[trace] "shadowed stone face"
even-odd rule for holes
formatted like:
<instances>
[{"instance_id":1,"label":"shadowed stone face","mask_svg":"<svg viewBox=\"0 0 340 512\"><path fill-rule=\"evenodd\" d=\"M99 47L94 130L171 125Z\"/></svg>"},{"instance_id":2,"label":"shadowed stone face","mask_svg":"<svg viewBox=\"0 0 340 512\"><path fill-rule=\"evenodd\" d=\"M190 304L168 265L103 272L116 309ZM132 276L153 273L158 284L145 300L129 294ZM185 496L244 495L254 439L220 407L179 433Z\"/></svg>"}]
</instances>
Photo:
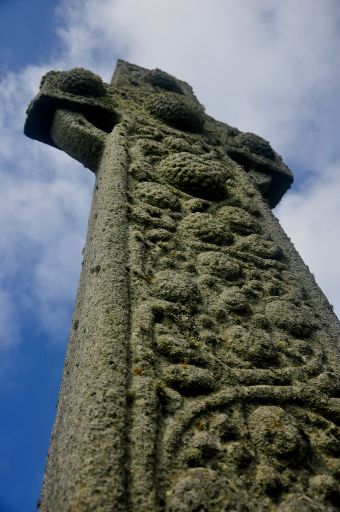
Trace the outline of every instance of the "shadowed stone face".
<instances>
[{"instance_id":1,"label":"shadowed stone face","mask_svg":"<svg viewBox=\"0 0 340 512\"><path fill-rule=\"evenodd\" d=\"M157 88L163 89L167 91L174 92L179 94L183 94L180 86L178 82L175 78L164 72L158 69L154 70L150 70L145 76L146 81L147 81Z\"/></svg>"},{"instance_id":2,"label":"shadowed stone face","mask_svg":"<svg viewBox=\"0 0 340 512\"><path fill-rule=\"evenodd\" d=\"M314 511L336 512L340 505L339 378L339 324L322 293L270 211L291 184L292 174L265 139L218 122L207 116L188 85L160 70L147 70L120 60L110 85L83 68L46 74L38 95L29 106L25 134L67 152L97 174L82 271L58 409L42 493L41 509L46 512L73 511L133 512Z\"/></svg>"}]
</instances>

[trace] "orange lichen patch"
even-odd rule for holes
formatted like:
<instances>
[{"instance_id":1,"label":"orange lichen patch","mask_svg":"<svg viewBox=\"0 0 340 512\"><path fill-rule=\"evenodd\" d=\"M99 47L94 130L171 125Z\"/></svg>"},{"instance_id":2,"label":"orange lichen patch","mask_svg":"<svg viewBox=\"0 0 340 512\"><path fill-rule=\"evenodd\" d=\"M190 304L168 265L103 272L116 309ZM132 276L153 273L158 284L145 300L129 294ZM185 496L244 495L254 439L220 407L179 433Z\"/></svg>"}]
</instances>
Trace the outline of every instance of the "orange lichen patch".
<instances>
[{"instance_id":1,"label":"orange lichen patch","mask_svg":"<svg viewBox=\"0 0 340 512\"><path fill-rule=\"evenodd\" d=\"M143 369L139 367L135 367L134 369L133 367L133 374L138 376L143 374Z\"/></svg>"}]
</instances>

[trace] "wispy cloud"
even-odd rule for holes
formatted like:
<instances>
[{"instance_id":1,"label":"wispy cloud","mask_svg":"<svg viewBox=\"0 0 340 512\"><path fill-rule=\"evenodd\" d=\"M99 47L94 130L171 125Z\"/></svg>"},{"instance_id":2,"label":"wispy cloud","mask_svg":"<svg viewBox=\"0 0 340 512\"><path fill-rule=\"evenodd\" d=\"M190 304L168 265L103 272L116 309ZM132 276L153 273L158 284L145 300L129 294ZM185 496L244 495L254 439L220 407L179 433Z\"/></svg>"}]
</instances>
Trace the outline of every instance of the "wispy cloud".
<instances>
[{"instance_id":1,"label":"wispy cloud","mask_svg":"<svg viewBox=\"0 0 340 512\"><path fill-rule=\"evenodd\" d=\"M16 317L15 312L13 306L14 306L12 298L9 293L4 290L0 290L0 351L14 346L18 343L19 339L19 335L16 323Z\"/></svg>"},{"instance_id":2,"label":"wispy cloud","mask_svg":"<svg viewBox=\"0 0 340 512\"><path fill-rule=\"evenodd\" d=\"M273 0L243 0L237 1L213 0L208 3L204 0L169 1L107 0L86 2L81 20L78 13L84 2L75 1L67 2L65 24L61 33L74 62L84 62L95 67L108 78L112 67L111 57L122 56L147 67L162 67L193 84L198 96L213 116L227 121L245 130L254 130L268 138L284 153L301 165L310 164L308 149L312 151L321 133L328 147L319 149L323 155L331 156L335 140L332 129L337 121L335 99L339 99L338 84L340 76L339 55L340 34L338 30L340 7L336 0L308 0L277 2Z\"/></svg>"},{"instance_id":3,"label":"wispy cloud","mask_svg":"<svg viewBox=\"0 0 340 512\"><path fill-rule=\"evenodd\" d=\"M340 191L340 159L331 165L322 169L322 174L313 177L304 191L289 194L284 202L280 205L278 213L282 224L287 233L289 233L302 257L309 266L317 281L339 314L340 308L340 291L339 287L340 279L339 253L340 249L339 231L340 207L339 195Z\"/></svg>"},{"instance_id":4,"label":"wispy cloud","mask_svg":"<svg viewBox=\"0 0 340 512\"><path fill-rule=\"evenodd\" d=\"M338 85L340 78L340 34L338 30L340 7L337 0L288 0L281 2L270 0L210 0L165 0L161 2L154 0L71 0L61 3L59 29L61 52L58 58L41 66L29 65L17 73L7 73L0 83L0 161L3 194L0 209L2 224L0 284L0 303L4 302L2 328L9 333L13 318L20 324L20 314L24 308L32 312L45 330L55 336L65 317L68 305L73 300L89 206L93 176L60 152L24 138L22 131L25 108L37 89L42 74L48 69L66 69L76 66L89 67L109 81L117 58L121 57L149 68L160 67L192 84L199 98L211 115L243 130L256 132L270 140L275 148L295 167L303 170L298 177L298 192L289 194L278 211L283 223L333 303L340 309L340 297L334 284L339 276L335 255L340 248L331 219L339 218L340 181L337 177L339 154L337 139L339 131L340 107ZM9 334L4 343L7 347L19 335ZM19 287L26 293L17 304Z\"/></svg>"},{"instance_id":5,"label":"wispy cloud","mask_svg":"<svg viewBox=\"0 0 340 512\"><path fill-rule=\"evenodd\" d=\"M81 255L86 225L86 218L89 207L93 178L90 173L61 152L27 139L22 133L25 110L29 101L37 91L41 75L47 70L43 67L30 66L18 73L9 73L0 83L0 170L2 189L2 200L0 206L1 229L0 248L0 301L1 305L0 328L2 335L0 348L7 349L16 344L19 340L21 318L30 315L40 324L50 338L58 338L58 333L69 315L70 302L73 298L80 265Z\"/></svg>"}]
</instances>

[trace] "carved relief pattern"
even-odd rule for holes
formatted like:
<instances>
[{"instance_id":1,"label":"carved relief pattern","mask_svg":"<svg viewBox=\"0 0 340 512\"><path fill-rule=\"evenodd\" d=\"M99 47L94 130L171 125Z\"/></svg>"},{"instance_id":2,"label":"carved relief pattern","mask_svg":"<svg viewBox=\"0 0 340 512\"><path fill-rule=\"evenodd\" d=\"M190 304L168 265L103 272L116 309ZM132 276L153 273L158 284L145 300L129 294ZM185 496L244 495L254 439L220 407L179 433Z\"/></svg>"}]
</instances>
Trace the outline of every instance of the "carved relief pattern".
<instances>
[{"instance_id":1,"label":"carved relief pattern","mask_svg":"<svg viewBox=\"0 0 340 512\"><path fill-rule=\"evenodd\" d=\"M157 126L147 125L134 126L131 150L132 162L130 170L130 270L133 318L132 363L132 413L135 426L130 440L135 444L142 414L149 416L138 442L144 444L144 468L135 468L144 491L147 482L158 489L159 506L169 511L210 510L297 510L296 506L304 510L335 510L339 502L337 478L340 470L338 433L334 408L327 396L337 396L337 385L331 362L322 347L327 343L327 335L306 292L297 281L282 248L275 244L262 226L263 199L243 168L229 157L221 144L212 143L209 137Z\"/></svg>"},{"instance_id":2,"label":"carved relief pattern","mask_svg":"<svg viewBox=\"0 0 340 512\"><path fill-rule=\"evenodd\" d=\"M264 199L275 179L267 170L282 172L284 165L265 140L211 120L180 82L157 70L148 73L135 71L121 77L121 89L110 91L117 110L127 108L130 117L123 121L129 132L130 167L128 171L129 217L129 288L131 313L130 330L128 399L130 504L132 510L200 511L336 511L339 506L340 448L339 429L339 382L334 370L335 348L309 293L298 280L285 250L274 242L264 222L268 209ZM134 106L129 109L125 104L127 96Z\"/></svg>"}]
</instances>

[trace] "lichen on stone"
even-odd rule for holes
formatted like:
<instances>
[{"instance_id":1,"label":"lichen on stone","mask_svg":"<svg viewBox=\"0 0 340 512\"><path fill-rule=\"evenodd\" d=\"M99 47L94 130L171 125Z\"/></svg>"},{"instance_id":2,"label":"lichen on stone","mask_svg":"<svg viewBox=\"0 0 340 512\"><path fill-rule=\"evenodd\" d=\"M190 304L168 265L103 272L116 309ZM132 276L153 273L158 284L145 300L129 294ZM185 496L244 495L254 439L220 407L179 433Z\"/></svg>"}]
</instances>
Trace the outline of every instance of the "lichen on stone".
<instances>
[{"instance_id":1,"label":"lichen on stone","mask_svg":"<svg viewBox=\"0 0 340 512\"><path fill-rule=\"evenodd\" d=\"M156 337L156 345L159 351L171 361L178 362L204 365L207 363L207 359L204 353L206 346L193 338L185 338L177 335L163 334Z\"/></svg>"},{"instance_id":2,"label":"lichen on stone","mask_svg":"<svg viewBox=\"0 0 340 512\"><path fill-rule=\"evenodd\" d=\"M309 490L311 495L317 499L322 499L330 502L337 506L340 506L340 486L338 482L330 475L326 474L318 474L309 478Z\"/></svg>"},{"instance_id":3,"label":"lichen on stone","mask_svg":"<svg viewBox=\"0 0 340 512\"><path fill-rule=\"evenodd\" d=\"M263 138L236 130L207 116L190 92L190 87L159 70L149 71L120 61L110 87L85 69L47 73L41 91L30 110L29 136L51 138L63 151L74 141L75 150L67 152L83 163L85 155L99 154L93 169L98 173L84 264L83 281L74 320L64 389L61 396L68 408L59 412L43 496L44 510L109 509L179 512L315 511L333 512L338 509L339 431L335 424L340 386L336 371L335 328L328 319L329 310L324 307L317 290L268 210L264 195L272 206L290 183L280 158ZM58 145L54 127L50 131L46 123L53 110L53 123L64 116ZM73 489L79 489L79 482L84 482L80 503ZM82 449L69 450L71 439ZM112 124L105 122L105 109L110 113ZM56 459L65 461L61 471Z\"/></svg>"},{"instance_id":4,"label":"lichen on stone","mask_svg":"<svg viewBox=\"0 0 340 512\"><path fill-rule=\"evenodd\" d=\"M98 97L106 95L106 90L102 80L99 76L90 71L83 68L74 68L68 71L60 73L58 80L58 85L61 90L68 93L84 96L93 96Z\"/></svg>"},{"instance_id":5,"label":"lichen on stone","mask_svg":"<svg viewBox=\"0 0 340 512\"><path fill-rule=\"evenodd\" d=\"M233 286L225 289L219 296L214 305L214 308L221 313L226 312L235 312L244 313L250 310L250 306L249 302L243 291L241 291L237 286Z\"/></svg>"},{"instance_id":6,"label":"lichen on stone","mask_svg":"<svg viewBox=\"0 0 340 512\"><path fill-rule=\"evenodd\" d=\"M228 245L233 242L233 237L225 223L222 222L213 215L206 213L197 213L189 213L183 220L181 224L182 230L189 234L190 233L204 242L220 246L224 245Z\"/></svg>"},{"instance_id":7,"label":"lichen on stone","mask_svg":"<svg viewBox=\"0 0 340 512\"><path fill-rule=\"evenodd\" d=\"M183 304L190 305L196 304L200 299L200 294L196 284L190 274L186 274L182 272L178 272L170 270L162 270L154 275L152 279L152 292L158 297L167 301L183 303Z\"/></svg>"},{"instance_id":8,"label":"lichen on stone","mask_svg":"<svg viewBox=\"0 0 340 512\"><path fill-rule=\"evenodd\" d=\"M148 231L147 236L147 237L151 242L166 241L170 239L172 234L171 232L165 229L152 229Z\"/></svg>"},{"instance_id":9,"label":"lichen on stone","mask_svg":"<svg viewBox=\"0 0 340 512\"><path fill-rule=\"evenodd\" d=\"M136 192L136 197L144 202L148 203L153 206L160 208L164 208L176 211L180 209L180 203L178 198L173 194L169 188L163 185L155 183L149 182L142 182L137 185Z\"/></svg>"},{"instance_id":10,"label":"lichen on stone","mask_svg":"<svg viewBox=\"0 0 340 512\"><path fill-rule=\"evenodd\" d=\"M250 434L254 444L260 452L271 454L279 458L292 459L289 461L293 464L307 454L308 449L308 445L305 438L300 432L295 419L280 407L276 406L260 406L252 412L249 418Z\"/></svg>"},{"instance_id":11,"label":"lichen on stone","mask_svg":"<svg viewBox=\"0 0 340 512\"><path fill-rule=\"evenodd\" d=\"M203 131L204 123L204 116L200 108L189 98L184 96L180 96L174 93L169 92L167 95L162 93L153 95L147 100L146 107L150 114L171 126L178 129L195 133L200 133Z\"/></svg>"},{"instance_id":12,"label":"lichen on stone","mask_svg":"<svg viewBox=\"0 0 340 512\"><path fill-rule=\"evenodd\" d=\"M215 275L224 280L232 280L237 279L240 275L241 271L240 266L237 262L221 252L213 251L209 251L198 254L196 266L199 273L206 273Z\"/></svg>"},{"instance_id":13,"label":"lichen on stone","mask_svg":"<svg viewBox=\"0 0 340 512\"><path fill-rule=\"evenodd\" d=\"M168 493L167 500L167 512L181 512L198 511L220 512L228 510L238 512L245 511L244 505L239 503L233 491L228 488L228 484L226 478L220 476L218 472L209 468L200 467L196 468L191 468L185 471L179 473Z\"/></svg>"},{"instance_id":14,"label":"lichen on stone","mask_svg":"<svg viewBox=\"0 0 340 512\"><path fill-rule=\"evenodd\" d=\"M257 468L255 479L255 489L261 494L267 495L272 497L275 499L280 495L283 489L283 484L278 473L272 467L265 464L260 464Z\"/></svg>"},{"instance_id":15,"label":"lichen on stone","mask_svg":"<svg viewBox=\"0 0 340 512\"><path fill-rule=\"evenodd\" d=\"M258 368L275 367L278 361L278 350L270 335L261 329L254 329L248 330L239 325L235 325L228 328L224 331L222 336L226 347L232 350L243 359L252 363Z\"/></svg>"},{"instance_id":16,"label":"lichen on stone","mask_svg":"<svg viewBox=\"0 0 340 512\"><path fill-rule=\"evenodd\" d=\"M287 331L294 335L304 337L308 336L317 326L316 320L310 309L303 305L299 307L290 302L283 300L275 300L268 303L265 309L267 317L271 323L282 329Z\"/></svg>"},{"instance_id":17,"label":"lichen on stone","mask_svg":"<svg viewBox=\"0 0 340 512\"><path fill-rule=\"evenodd\" d=\"M229 225L231 230L241 234L245 234L246 235L261 232L261 226L254 217L241 208L233 206L225 206L220 208L217 214L218 218L222 219L226 223Z\"/></svg>"},{"instance_id":18,"label":"lichen on stone","mask_svg":"<svg viewBox=\"0 0 340 512\"><path fill-rule=\"evenodd\" d=\"M170 135L164 138L164 143L167 148L173 151L180 152L184 152L200 154L202 153L202 150L188 141L180 137L174 135Z\"/></svg>"},{"instance_id":19,"label":"lichen on stone","mask_svg":"<svg viewBox=\"0 0 340 512\"><path fill-rule=\"evenodd\" d=\"M282 249L278 245L272 241L267 239L261 235L255 233L236 241L235 247L239 250L243 252L248 252L253 254L258 257L266 259L280 260L283 255Z\"/></svg>"},{"instance_id":20,"label":"lichen on stone","mask_svg":"<svg viewBox=\"0 0 340 512\"><path fill-rule=\"evenodd\" d=\"M183 457L185 461L189 466L193 467L197 467L203 466L218 453L221 448L217 436L212 433L207 432L203 432L198 430L195 434L186 448Z\"/></svg>"},{"instance_id":21,"label":"lichen on stone","mask_svg":"<svg viewBox=\"0 0 340 512\"><path fill-rule=\"evenodd\" d=\"M225 167L218 161L202 157L204 156L195 155L185 152L180 152L171 155L162 161L158 167L158 174L165 180L181 190L190 194L204 199L219 200L227 195L226 185L226 181L228 174Z\"/></svg>"},{"instance_id":22,"label":"lichen on stone","mask_svg":"<svg viewBox=\"0 0 340 512\"><path fill-rule=\"evenodd\" d=\"M192 199L188 199L185 203L185 209L192 213L197 212L203 212L207 210L209 208L210 204L207 200L204 200L196 198L190 198Z\"/></svg>"},{"instance_id":23,"label":"lichen on stone","mask_svg":"<svg viewBox=\"0 0 340 512\"><path fill-rule=\"evenodd\" d=\"M152 84L152 85L161 89L180 94L184 94L183 93L176 79L167 73L159 69L155 69L149 71L145 76L146 81Z\"/></svg>"},{"instance_id":24,"label":"lichen on stone","mask_svg":"<svg viewBox=\"0 0 340 512\"><path fill-rule=\"evenodd\" d=\"M240 145L245 147L249 151L266 158L271 160L275 160L275 153L271 147L269 142L261 137L249 132L245 132L238 135L233 140Z\"/></svg>"},{"instance_id":25,"label":"lichen on stone","mask_svg":"<svg viewBox=\"0 0 340 512\"><path fill-rule=\"evenodd\" d=\"M167 365L164 369L164 379L166 383L185 395L194 396L201 393L209 393L215 386L215 382L213 374L209 370L190 364L178 364L174 365Z\"/></svg>"},{"instance_id":26,"label":"lichen on stone","mask_svg":"<svg viewBox=\"0 0 340 512\"><path fill-rule=\"evenodd\" d=\"M292 493L287 495L284 499L279 505L277 509L278 512L327 512L331 509L325 507L318 501L316 501L310 497L300 493Z\"/></svg>"}]
</instances>

